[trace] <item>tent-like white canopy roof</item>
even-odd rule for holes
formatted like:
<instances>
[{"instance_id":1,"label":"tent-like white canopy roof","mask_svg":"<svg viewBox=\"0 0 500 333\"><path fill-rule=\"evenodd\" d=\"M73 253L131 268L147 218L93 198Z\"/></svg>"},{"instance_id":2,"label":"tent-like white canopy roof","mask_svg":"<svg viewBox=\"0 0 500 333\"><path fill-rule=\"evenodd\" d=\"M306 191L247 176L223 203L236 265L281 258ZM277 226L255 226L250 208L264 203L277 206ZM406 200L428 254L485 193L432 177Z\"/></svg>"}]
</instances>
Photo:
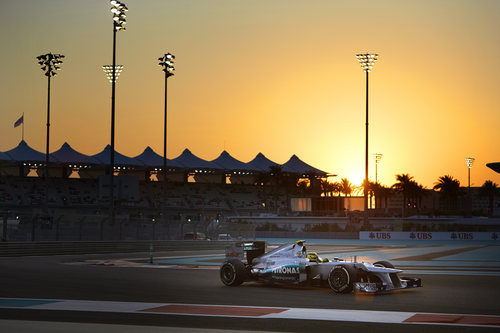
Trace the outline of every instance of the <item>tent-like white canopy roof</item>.
<instances>
[{"instance_id":1,"label":"tent-like white canopy roof","mask_svg":"<svg viewBox=\"0 0 500 333\"><path fill-rule=\"evenodd\" d=\"M270 160L261 153L259 152L253 160L247 163L249 165L255 170L266 172L269 172L271 167L275 166L280 167L281 165Z\"/></svg>"},{"instance_id":2,"label":"tent-like white canopy roof","mask_svg":"<svg viewBox=\"0 0 500 333\"><path fill-rule=\"evenodd\" d=\"M190 150L186 148L179 156L173 159L167 159L167 166L176 168L192 170L201 169L205 169L223 171L246 171L269 172L271 167L281 167L283 172L303 174L312 174L327 175L327 173L311 166L304 162L294 155L285 163L281 165L270 160L261 153L258 153L254 159L247 163L242 162L231 156L227 151L223 151L217 158L211 161L207 161L192 154ZM109 144L99 153L91 156L81 153L73 149L68 143L64 143L60 149L50 154L50 161L54 163L108 165L110 161L110 154L111 148ZM159 167L163 166L163 157L156 153L149 146L141 154L133 158L121 154L115 151L115 165L146 167ZM5 152L0 152L0 159L2 163L17 162L45 162L45 155L28 146L26 142L22 140L17 147Z\"/></svg>"},{"instance_id":3,"label":"tent-like white canopy roof","mask_svg":"<svg viewBox=\"0 0 500 333\"><path fill-rule=\"evenodd\" d=\"M19 162L45 162L46 158L45 154L41 153L32 148L23 140L22 140L17 147L5 152L13 160ZM49 161L56 162L53 158L52 159L49 154Z\"/></svg>"},{"instance_id":4,"label":"tent-like white canopy roof","mask_svg":"<svg viewBox=\"0 0 500 333\"><path fill-rule=\"evenodd\" d=\"M326 173L309 165L301 160L294 154L287 162L282 165L282 171L284 172L295 173L306 174L311 173L318 174L322 174L326 175Z\"/></svg>"},{"instance_id":5,"label":"tent-like white canopy roof","mask_svg":"<svg viewBox=\"0 0 500 333\"><path fill-rule=\"evenodd\" d=\"M171 161L179 163L184 167L188 169L222 169L217 164L204 160L192 154L190 150L186 148L181 155Z\"/></svg>"},{"instance_id":6,"label":"tent-like white canopy roof","mask_svg":"<svg viewBox=\"0 0 500 333\"><path fill-rule=\"evenodd\" d=\"M61 163L66 163L70 164L73 163L96 164L101 164L101 162L95 158L81 153L75 150L66 142L60 147L60 149L50 154L50 156L56 160Z\"/></svg>"},{"instance_id":7,"label":"tent-like white canopy roof","mask_svg":"<svg viewBox=\"0 0 500 333\"><path fill-rule=\"evenodd\" d=\"M211 161L211 162L216 164L221 168L225 170L231 170L248 171L255 170L248 164L240 161L231 156L228 152L224 150L219 156L219 157Z\"/></svg>"},{"instance_id":8,"label":"tent-like white canopy roof","mask_svg":"<svg viewBox=\"0 0 500 333\"><path fill-rule=\"evenodd\" d=\"M144 151L144 152L134 158L134 159L139 161L145 165L147 166L154 167L162 167L163 165L163 157L153 151L153 149L148 146ZM171 160L167 158L167 167L184 168L182 165L175 161Z\"/></svg>"},{"instance_id":9,"label":"tent-like white canopy roof","mask_svg":"<svg viewBox=\"0 0 500 333\"><path fill-rule=\"evenodd\" d=\"M119 153L115 150L114 155L115 161L115 165L122 165L139 166L143 166L145 165L141 162L132 158L126 156ZM99 153L91 156L92 157L98 159L101 163L102 164L108 164L110 163L111 151L111 147L112 146L108 145Z\"/></svg>"}]
</instances>

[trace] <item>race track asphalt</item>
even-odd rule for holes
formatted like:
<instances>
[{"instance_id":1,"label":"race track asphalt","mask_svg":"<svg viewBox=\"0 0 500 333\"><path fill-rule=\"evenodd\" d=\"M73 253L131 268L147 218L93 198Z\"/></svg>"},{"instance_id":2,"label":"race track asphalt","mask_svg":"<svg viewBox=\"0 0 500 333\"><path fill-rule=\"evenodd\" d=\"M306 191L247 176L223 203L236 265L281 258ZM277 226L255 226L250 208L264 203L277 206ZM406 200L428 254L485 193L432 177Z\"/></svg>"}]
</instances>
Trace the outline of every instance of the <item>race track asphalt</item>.
<instances>
[{"instance_id":1,"label":"race track asphalt","mask_svg":"<svg viewBox=\"0 0 500 333\"><path fill-rule=\"evenodd\" d=\"M372 310L487 315L500 315L500 282L498 276L426 274L422 276L424 288L401 291L383 295L334 294L331 290L313 287L293 287L265 286L255 283L247 283L237 287L223 287L216 269L158 269L93 265L70 265L66 263L91 259L146 258L147 254L27 257L17 258L0 258L0 297L9 298L63 299L80 300L231 305L333 309ZM173 315L106 313L64 311L0 309L0 319L116 324L154 326L230 329L234 330L277 331L304 332L314 328L314 332L344 331L359 332L423 332L457 332L457 327L436 325L407 325L301 320L201 317ZM460 332L493 332L499 329L482 327L460 327ZM158 255L181 255L186 254L170 252ZM205 254L218 253L205 250Z\"/></svg>"}]
</instances>

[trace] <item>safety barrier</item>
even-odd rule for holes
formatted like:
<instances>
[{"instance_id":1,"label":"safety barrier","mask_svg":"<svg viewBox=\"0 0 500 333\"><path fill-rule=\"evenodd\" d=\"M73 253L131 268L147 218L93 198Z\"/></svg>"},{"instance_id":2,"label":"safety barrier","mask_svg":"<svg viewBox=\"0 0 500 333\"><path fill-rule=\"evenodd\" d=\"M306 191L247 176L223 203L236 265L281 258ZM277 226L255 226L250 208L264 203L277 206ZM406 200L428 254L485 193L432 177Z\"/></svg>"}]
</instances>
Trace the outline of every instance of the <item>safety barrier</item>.
<instances>
[{"instance_id":1,"label":"safety barrier","mask_svg":"<svg viewBox=\"0 0 500 333\"><path fill-rule=\"evenodd\" d=\"M84 254L126 253L139 252L149 252L152 243L154 252L179 250L180 251L205 250L221 250L226 248L231 242L227 241L178 241L174 240L170 241L162 241L157 240L153 241L86 241L64 242L8 242L0 243L0 256L5 257L30 256L59 255Z\"/></svg>"}]
</instances>

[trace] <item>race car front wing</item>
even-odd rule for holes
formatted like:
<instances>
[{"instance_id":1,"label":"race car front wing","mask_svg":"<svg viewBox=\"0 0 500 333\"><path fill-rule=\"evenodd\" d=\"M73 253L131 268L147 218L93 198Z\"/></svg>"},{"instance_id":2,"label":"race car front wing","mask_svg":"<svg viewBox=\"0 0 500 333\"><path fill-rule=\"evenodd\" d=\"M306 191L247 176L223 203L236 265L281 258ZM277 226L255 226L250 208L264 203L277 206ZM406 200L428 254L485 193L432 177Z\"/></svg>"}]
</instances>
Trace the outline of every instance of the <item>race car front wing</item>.
<instances>
[{"instance_id":1,"label":"race car front wing","mask_svg":"<svg viewBox=\"0 0 500 333\"><path fill-rule=\"evenodd\" d=\"M364 293L377 293L382 292L389 291L387 284L383 283L367 282L354 282L354 291ZM405 289L413 288L422 287L422 283L420 278L403 277L399 279L399 283L395 283L393 288L390 288L390 290Z\"/></svg>"}]
</instances>

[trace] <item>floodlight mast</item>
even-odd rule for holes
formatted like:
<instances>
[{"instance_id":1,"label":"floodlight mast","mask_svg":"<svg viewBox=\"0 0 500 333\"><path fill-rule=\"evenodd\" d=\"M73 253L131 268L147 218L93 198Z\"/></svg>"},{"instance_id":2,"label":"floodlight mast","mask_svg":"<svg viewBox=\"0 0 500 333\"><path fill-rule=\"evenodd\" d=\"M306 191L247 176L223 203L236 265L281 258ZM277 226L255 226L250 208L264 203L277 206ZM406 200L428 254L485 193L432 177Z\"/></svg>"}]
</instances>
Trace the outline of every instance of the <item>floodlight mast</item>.
<instances>
[{"instance_id":1,"label":"floodlight mast","mask_svg":"<svg viewBox=\"0 0 500 333\"><path fill-rule=\"evenodd\" d=\"M470 170L472 167L475 160L475 158L469 157L465 158L468 169L468 190L470 193Z\"/></svg>"},{"instance_id":2,"label":"floodlight mast","mask_svg":"<svg viewBox=\"0 0 500 333\"><path fill-rule=\"evenodd\" d=\"M125 30L126 18L125 14L128 10L125 4L115 0L111 0L110 3L112 7L110 9L113 14L113 36L112 59L111 71L112 71L111 79L112 89L111 114L111 136L110 168L110 207L111 223L114 224L115 218L114 195L114 164L115 145L114 141L115 137L115 86L117 78L116 51L116 35L117 31ZM101 228L101 239L103 239L103 232Z\"/></svg>"},{"instance_id":3,"label":"floodlight mast","mask_svg":"<svg viewBox=\"0 0 500 333\"><path fill-rule=\"evenodd\" d=\"M105 71L106 76L110 83L114 82L113 81L113 75L115 75L114 83L115 82L118 80L119 76L123 70L124 65L116 65L115 68L115 73L113 73L112 66L110 65L104 65L102 66L104 73Z\"/></svg>"},{"instance_id":4,"label":"floodlight mast","mask_svg":"<svg viewBox=\"0 0 500 333\"><path fill-rule=\"evenodd\" d=\"M467 206L466 217L470 217L472 216L471 211L472 213L472 199L470 185L470 171L472 167L475 160L476 159L472 157L469 157L465 158L468 169L468 182L467 201Z\"/></svg>"},{"instance_id":5,"label":"floodlight mast","mask_svg":"<svg viewBox=\"0 0 500 333\"><path fill-rule=\"evenodd\" d=\"M164 136L163 159L163 170L162 168L163 179L162 195L163 203L162 207L163 213L163 220L166 225L167 223L167 229L170 230L168 226L166 213L167 197L167 137L167 86L168 78L174 75L174 71L175 69L173 65L175 57L172 53L167 53L163 56L158 58L158 65L162 67L162 71L165 73L164 94Z\"/></svg>"},{"instance_id":6,"label":"floodlight mast","mask_svg":"<svg viewBox=\"0 0 500 333\"><path fill-rule=\"evenodd\" d=\"M369 101L368 97L369 87L369 73L373 68L374 64L378 58L378 54L366 53L362 54L356 54L356 57L366 75L366 113L365 132L366 130L365 139L365 169L364 192L364 223L368 225L368 181L369 177L368 172L368 130L369 122L368 111Z\"/></svg>"},{"instance_id":7,"label":"floodlight mast","mask_svg":"<svg viewBox=\"0 0 500 333\"><path fill-rule=\"evenodd\" d=\"M47 53L36 57L41 68L48 80L47 107L47 120L46 127L47 125L46 142L45 167L44 174L46 189L44 206L48 214L48 175L49 159L50 125L50 99L51 77L55 76L57 75L56 71L60 70L60 66L63 62L64 55L58 54Z\"/></svg>"}]
</instances>

